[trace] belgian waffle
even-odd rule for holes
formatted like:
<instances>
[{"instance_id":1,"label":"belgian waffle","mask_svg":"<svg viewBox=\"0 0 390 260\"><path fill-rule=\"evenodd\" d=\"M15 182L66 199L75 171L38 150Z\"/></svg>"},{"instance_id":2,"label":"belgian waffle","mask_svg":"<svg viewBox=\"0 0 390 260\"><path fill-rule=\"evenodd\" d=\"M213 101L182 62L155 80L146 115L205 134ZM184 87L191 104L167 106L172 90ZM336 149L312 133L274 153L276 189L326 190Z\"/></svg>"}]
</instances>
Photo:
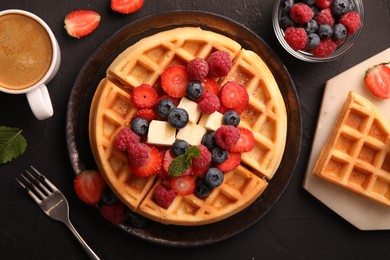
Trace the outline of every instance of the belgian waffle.
<instances>
[{"instance_id":1,"label":"belgian waffle","mask_svg":"<svg viewBox=\"0 0 390 260\"><path fill-rule=\"evenodd\" d=\"M313 171L314 175L324 179L372 200L390 206L390 124L376 107L369 101L365 98L353 92L350 92L345 102L341 111L336 125L327 143L322 149Z\"/></svg>"},{"instance_id":2,"label":"belgian waffle","mask_svg":"<svg viewBox=\"0 0 390 260\"><path fill-rule=\"evenodd\" d=\"M119 55L108 68L106 78L101 81L95 93L91 107L89 131L92 150L100 171L112 189L130 209L161 223L181 225L200 225L218 221L234 214L245 208L260 196L268 184L266 180L272 178L280 162L284 151L287 127L287 119L285 107L281 94L272 74L259 56L252 52L242 49L238 43L225 36L198 28L184 27L158 33L143 39L131 46ZM237 169L225 174L225 180L222 185L214 189L206 199L200 199L194 195L177 196L168 210L158 206L152 198L153 187L161 181L155 176L140 179L129 170L126 154L113 148L113 141L118 131L123 127L127 127L136 110L130 100L132 89L144 83L159 87L159 78L164 69L171 64L185 64L196 57L206 58L215 50L223 50L228 52L233 60L232 70L227 77L219 79L219 84L232 79L241 82L247 89L250 97L248 106L241 116L241 125L252 130L256 141L253 151L242 156L242 163Z\"/></svg>"}]
</instances>

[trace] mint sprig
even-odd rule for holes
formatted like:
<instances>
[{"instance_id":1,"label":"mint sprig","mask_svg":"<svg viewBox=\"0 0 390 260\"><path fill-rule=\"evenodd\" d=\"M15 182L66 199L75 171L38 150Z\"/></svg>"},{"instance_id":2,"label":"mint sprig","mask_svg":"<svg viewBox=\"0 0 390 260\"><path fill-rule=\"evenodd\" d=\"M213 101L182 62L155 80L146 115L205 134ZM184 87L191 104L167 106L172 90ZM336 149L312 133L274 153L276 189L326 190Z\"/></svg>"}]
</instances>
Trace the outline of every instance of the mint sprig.
<instances>
[{"instance_id":1,"label":"mint sprig","mask_svg":"<svg viewBox=\"0 0 390 260\"><path fill-rule=\"evenodd\" d=\"M22 136L22 131L21 129L2 126L0 126L0 164L2 164L8 162L22 154L23 154L26 149L27 145L26 139Z\"/></svg>"},{"instance_id":2,"label":"mint sprig","mask_svg":"<svg viewBox=\"0 0 390 260\"><path fill-rule=\"evenodd\" d=\"M168 171L169 175L173 177L177 177L183 174L186 170L190 168L192 164L192 158L199 158L200 156L200 149L196 146L191 146L185 153L174 158L169 166Z\"/></svg>"}]
</instances>

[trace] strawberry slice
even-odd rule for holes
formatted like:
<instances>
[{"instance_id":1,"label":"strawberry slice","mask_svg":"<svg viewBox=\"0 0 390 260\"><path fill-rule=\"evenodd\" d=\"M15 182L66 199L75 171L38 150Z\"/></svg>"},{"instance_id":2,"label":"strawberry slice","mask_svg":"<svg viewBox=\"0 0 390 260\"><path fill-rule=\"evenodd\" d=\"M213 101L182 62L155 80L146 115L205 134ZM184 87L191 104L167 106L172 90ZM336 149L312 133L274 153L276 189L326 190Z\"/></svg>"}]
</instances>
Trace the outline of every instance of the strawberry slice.
<instances>
[{"instance_id":1,"label":"strawberry slice","mask_svg":"<svg viewBox=\"0 0 390 260\"><path fill-rule=\"evenodd\" d=\"M195 182L194 178L188 175L180 175L182 176L172 178L170 182L170 187L179 195L184 195L182 196L188 195L193 193L195 189Z\"/></svg>"},{"instance_id":2,"label":"strawberry slice","mask_svg":"<svg viewBox=\"0 0 390 260\"><path fill-rule=\"evenodd\" d=\"M139 177L147 177L155 174L161 169L162 163L162 158L159 151L154 146L150 146L151 150L149 156L149 157L144 165L136 167L134 166L130 166L130 168L135 175Z\"/></svg>"},{"instance_id":3,"label":"strawberry slice","mask_svg":"<svg viewBox=\"0 0 390 260\"><path fill-rule=\"evenodd\" d=\"M69 35L73 37L78 38L83 37L89 34L96 29L99 24L101 17L97 12L90 10L78 10L70 12L66 17L64 21L66 30Z\"/></svg>"},{"instance_id":4,"label":"strawberry slice","mask_svg":"<svg viewBox=\"0 0 390 260\"><path fill-rule=\"evenodd\" d=\"M237 152L229 152L228 155L228 159L224 162L216 165L217 168L223 172L228 172L233 170L240 165L241 161L241 153Z\"/></svg>"},{"instance_id":5,"label":"strawberry slice","mask_svg":"<svg viewBox=\"0 0 390 260\"><path fill-rule=\"evenodd\" d=\"M378 97L384 99L390 98L390 68L386 65L390 64L390 63L384 64L386 63L384 63L373 66L366 71L365 77L365 81L366 85L371 92Z\"/></svg>"},{"instance_id":6,"label":"strawberry slice","mask_svg":"<svg viewBox=\"0 0 390 260\"><path fill-rule=\"evenodd\" d=\"M204 92L210 92L218 96L219 90L219 84L214 80L216 79L210 78L206 78L202 80L201 83L203 87Z\"/></svg>"},{"instance_id":7,"label":"strawberry slice","mask_svg":"<svg viewBox=\"0 0 390 260\"><path fill-rule=\"evenodd\" d=\"M158 98L158 96L157 92L153 87L148 84L143 84L139 86L135 88L134 88L132 97L131 98L134 105L138 108L151 108L155 105Z\"/></svg>"},{"instance_id":8,"label":"strawberry slice","mask_svg":"<svg viewBox=\"0 0 390 260\"><path fill-rule=\"evenodd\" d=\"M100 202L102 194L106 186L106 183L103 178L98 171L92 170L86 170L79 173L76 177L74 181L74 188L77 195L82 201L90 205L95 206Z\"/></svg>"},{"instance_id":9,"label":"strawberry slice","mask_svg":"<svg viewBox=\"0 0 390 260\"><path fill-rule=\"evenodd\" d=\"M243 112L249 101L249 96L244 86L237 82L231 81L226 83L222 86L222 87L219 93L219 95L220 101L222 106L232 110L235 110L239 115Z\"/></svg>"},{"instance_id":10,"label":"strawberry slice","mask_svg":"<svg viewBox=\"0 0 390 260\"><path fill-rule=\"evenodd\" d=\"M111 0L111 5L110 5L112 10L123 14L128 14L133 13L137 11L143 6L144 2L144 0Z\"/></svg>"},{"instance_id":11,"label":"strawberry slice","mask_svg":"<svg viewBox=\"0 0 390 260\"><path fill-rule=\"evenodd\" d=\"M190 80L186 67L182 65L172 65L165 69L161 76L161 85L164 91L169 95L175 98L181 98L185 96L186 94L187 85L189 84Z\"/></svg>"},{"instance_id":12,"label":"strawberry slice","mask_svg":"<svg viewBox=\"0 0 390 260\"><path fill-rule=\"evenodd\" d=\"M253 133L249 130L245 128L240 127L236 127L240 130L240 135L239 139L235 145L228 150L231 152L248 152L252 150L254 146L254 142L255 142Z\"/></svg>"},{"instance_id":13,"label":"strawberry slice","mask_svg":"<svg viewBox=\"0 0 390 260\"><path fill-rule=\"evenodd\" d=\"M145 119L149 122L155 119L156 113L154 109L148 108L144 108L146 109L142 109L138 110L134 116L134 118L140 117Z\"/></svg>"}]
</instances>

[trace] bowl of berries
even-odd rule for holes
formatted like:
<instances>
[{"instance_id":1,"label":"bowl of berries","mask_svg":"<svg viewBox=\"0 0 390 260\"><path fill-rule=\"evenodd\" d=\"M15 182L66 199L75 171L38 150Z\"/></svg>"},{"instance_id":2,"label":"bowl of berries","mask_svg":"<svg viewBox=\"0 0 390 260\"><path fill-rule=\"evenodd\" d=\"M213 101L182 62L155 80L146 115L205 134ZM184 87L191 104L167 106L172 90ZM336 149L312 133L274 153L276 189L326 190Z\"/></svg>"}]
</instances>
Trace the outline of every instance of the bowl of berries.
<instances>
[{"instance_id":1,"label":"bowl of berries","mask_svg":"<svg viewBox=\"0 0 390 260\"><path fill-rule=\"evenodd\" d=\"M273 13L273 27L277 38L286 51L298 59L308 62L325 62L334 60L340 57L350 50L361 34L364 20L364 10L362 0L279 0L275 2Z\"/></svg>"}]
</instances>

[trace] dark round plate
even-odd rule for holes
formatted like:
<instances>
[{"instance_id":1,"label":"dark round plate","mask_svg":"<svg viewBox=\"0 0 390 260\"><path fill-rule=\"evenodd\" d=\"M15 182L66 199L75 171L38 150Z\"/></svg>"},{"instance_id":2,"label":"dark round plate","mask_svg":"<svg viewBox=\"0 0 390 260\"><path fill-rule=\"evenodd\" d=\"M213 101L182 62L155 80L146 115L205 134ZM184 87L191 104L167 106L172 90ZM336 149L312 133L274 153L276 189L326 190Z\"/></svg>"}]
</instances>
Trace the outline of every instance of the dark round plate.
<instances>
[{"instance_id":1,"label":"dark round plate","mask_svg":"<svg viewBox=\"0 0 390 260\"><path fill-rule=\"evenodd\" d=\"M75 173L79 173L83 170L96 168L88 140L88 121L90 104L95 90L100 80L105 77L105 71L118 54L128 47L142 38L156 33L160 31L182 26L196 26L225 35L239 42L243 48L252 50L262 57L276 78L285 102L288 116L288 127L286 149L279 168L277 172L262 196L246 209L239 213L225 220L208 225L193 227L166 225L147 220L143 228L136 228L129 225L118 225L118 227L135 236L151 242L165 245L181 247L191 247L209 244L227 239L245 230L261 219L277 202L285 190L293 174L300 151L301 135L301 117L296 90L288 72L279 59L265 42L253 32L231 20L214 14L194 11L176 11L155 14L130 23L115 33L100 46L85 63L80 72L71 91L66 120L66 135L70 159Z\"/></svg>"}]
</instances>

